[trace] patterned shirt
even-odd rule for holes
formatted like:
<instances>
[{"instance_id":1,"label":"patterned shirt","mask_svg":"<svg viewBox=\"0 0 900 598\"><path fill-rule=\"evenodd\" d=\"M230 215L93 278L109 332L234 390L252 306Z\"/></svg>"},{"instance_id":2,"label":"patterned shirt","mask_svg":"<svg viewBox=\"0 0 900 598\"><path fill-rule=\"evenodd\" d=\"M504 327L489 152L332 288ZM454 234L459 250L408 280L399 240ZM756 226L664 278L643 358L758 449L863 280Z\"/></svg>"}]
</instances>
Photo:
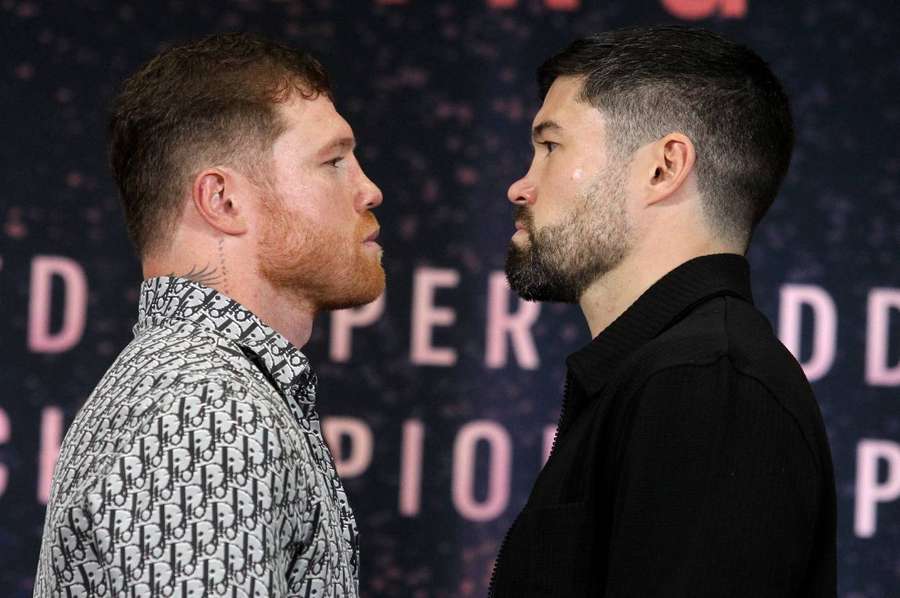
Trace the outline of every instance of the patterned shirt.
<instances>
[{"instance_id":1,"label":"patterned shirt","mask_svg":"<svg viewBox=\"0 0 900 598\"><path fill-rule=\"evenodd\" d=\"M321 432L315 405L316 379L304 354L247 309L216 291L186 279L164 277L145 281L141 289L139 318L133 341L124 349L80 410L67 434L55 470L34 591L34 596L160 596L322 597L358 595L358 543L355 519Z\"/></svg>"}]
</instances>

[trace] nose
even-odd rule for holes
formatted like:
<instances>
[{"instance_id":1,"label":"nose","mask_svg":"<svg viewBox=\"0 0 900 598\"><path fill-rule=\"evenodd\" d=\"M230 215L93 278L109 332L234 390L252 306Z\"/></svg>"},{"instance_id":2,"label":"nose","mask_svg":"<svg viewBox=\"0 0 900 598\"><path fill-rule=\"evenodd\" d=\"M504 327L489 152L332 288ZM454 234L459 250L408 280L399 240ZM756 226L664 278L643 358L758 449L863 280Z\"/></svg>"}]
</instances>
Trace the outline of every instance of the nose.
<instances>
[{"instance_id":1,"label":"nose","mask_svg":"<svg viewBox=\"0 0 900 598\"><path fill-rule=\"evenodd\" d=\"M533 204L536 198L536 187L528 180L527 175L511 184L508 190L507 195L509 201L516 205L529 205Z\"/></svg>"},{"instance_id":2,"label":"nose","mask_svg":"<svg viewBox=\"0 0 900 598\"><path fill-rule=\"evenodd\" d=\"M379 187L363 173L361 173L361 187L358 196L359 209L371 210L382 204L383 200L383 195Z\"/></svg>"}]
</instances>

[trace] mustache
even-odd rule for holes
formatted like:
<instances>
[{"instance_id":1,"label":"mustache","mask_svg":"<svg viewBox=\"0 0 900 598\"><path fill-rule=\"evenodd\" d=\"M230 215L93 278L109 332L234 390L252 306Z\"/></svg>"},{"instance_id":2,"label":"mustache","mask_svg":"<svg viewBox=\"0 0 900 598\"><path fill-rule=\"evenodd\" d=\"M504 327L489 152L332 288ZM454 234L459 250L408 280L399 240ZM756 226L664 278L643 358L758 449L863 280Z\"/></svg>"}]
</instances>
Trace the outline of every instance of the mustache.
<instances>
[{"instance_id":1,"label":"mustache","mask_svg":"<svg viewBox=\"0 0 900 598\"><path fill-rule=\"evenodd\" d=\"M372 212L366 211L362 216L362 220L357 225L357 230L365 237L375 230L380 228L379 222Z\"/></svg>"},{"instance_id":2,"label":"mustache","mask_svg":"<svg viewBox=\"0 0 900 598\"><path fill-rule=\"evenodd\" d=\"M533 230L533 217L530 211L524 206L515 206L514 215L514 221L521 221L526 229L530 232Z\"/></svg>"}]
</instances>

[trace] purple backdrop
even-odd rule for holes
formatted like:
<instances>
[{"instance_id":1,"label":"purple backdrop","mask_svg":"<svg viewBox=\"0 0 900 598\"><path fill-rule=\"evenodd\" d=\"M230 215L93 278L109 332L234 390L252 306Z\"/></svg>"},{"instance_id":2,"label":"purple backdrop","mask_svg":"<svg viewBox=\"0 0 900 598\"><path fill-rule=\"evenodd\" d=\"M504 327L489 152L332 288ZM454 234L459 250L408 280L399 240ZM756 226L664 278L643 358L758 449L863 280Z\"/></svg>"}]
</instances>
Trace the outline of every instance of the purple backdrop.
<instances>
[{"instance_id":1,"label":"purple backdrop","mask_svg":"<svg viewBox=\"0 0 900 598\"><path fill-rule=\"evenodd\" d=\"M247 29L310 48L323 58L336 82L338 105L358 133L360 160L386 196L380 210L389 283L385 301L356 312L320 317L307 351L320 378L320 408L361 527L363 593L367 596L483 596L497 545L525 498L539 467L559 409L564 357L589 339L577 307L519 304L498 276L512 226L505 188L525 171L530 155L528 128L537 103L533 72L541 60L579 34L625 25L691 21L723 33L757 48L784 80L794 103L798 143L788 180L750 250L757 301L813 378L832 444L838 484L840 596L859 598L900 596L900 270L900 148L899 9L875 0L786 3L774 0L587 0L369 1L114 2L83 0L64 3L0 0L0 132L0 170L4 189L0 201L0 389L0 586L6 596L30 596L43 522L46 488L61 435L88 393L130 337L141 273L129 246L104 154L105 109L121 80L165 45L210 32Z\"/></svg>"}]
</instances>

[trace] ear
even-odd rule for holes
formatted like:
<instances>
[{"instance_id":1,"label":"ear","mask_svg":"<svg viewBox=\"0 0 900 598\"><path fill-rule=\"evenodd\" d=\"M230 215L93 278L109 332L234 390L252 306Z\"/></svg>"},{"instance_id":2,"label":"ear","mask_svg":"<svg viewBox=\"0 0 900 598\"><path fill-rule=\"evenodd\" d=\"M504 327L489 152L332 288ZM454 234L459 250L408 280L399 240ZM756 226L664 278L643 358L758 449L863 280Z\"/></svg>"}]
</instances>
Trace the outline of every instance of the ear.
<instances>
[{"instance_id":1,"label":"ear","mask_svg":"<svg viewBox=\"0 0 900 598\"><path fill-rule=\"evenodd\" d=\"M212 168L200 172L195 178L192 185L191 193L193 204L200 215L209 226L222 233L230 235L239 235L247 232L246 198L240 197L236 191L241 187L234 173L226 169L218 168Z\"/></svg>"},{"instance_id":2,"label":"ear","mask_svg":"<svg viewBox=\"0 0 900 598\"><path fill-rule=\"evenodd\" d=\"M646 202L648 206L664 200L681 189L692 172L696 159L695 149L691 140L685 135L681 133L670 133L651 145L646 164L645 175L645 187L648 192Z\"/></svg>"}]
</instances>

